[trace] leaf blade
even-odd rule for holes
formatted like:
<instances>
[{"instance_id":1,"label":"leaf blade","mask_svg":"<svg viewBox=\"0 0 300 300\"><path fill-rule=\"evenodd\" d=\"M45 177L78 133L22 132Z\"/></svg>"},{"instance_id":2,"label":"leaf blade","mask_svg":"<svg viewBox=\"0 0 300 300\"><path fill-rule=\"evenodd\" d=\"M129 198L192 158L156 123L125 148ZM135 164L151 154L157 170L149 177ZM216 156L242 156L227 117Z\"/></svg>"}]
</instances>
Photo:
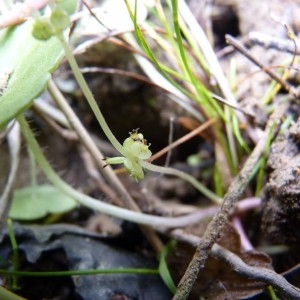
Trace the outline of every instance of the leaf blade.
<instances>
[{"instance_id":1,"label":"leaf blade","mask_svg":"<svg viewBox=\"0 0 300 300\"><path fill-rule=\"evenodd\" d=\"M48 213L53 214L64 213L69 211L73 209L77 206L77 202L72 198L63 193L52 185L39 185L41 186L28 187L17 190L14 193L14 195L9 213L9 217L20 220L29 220L27 221L38 219L46 216Z\"/></svg>"},{"instance_id":2,"label":"leaf blade","mask_svg":"<svg viewBox=\"0 0 300 300\"><path fill-rule=\"evenodd\" d=\"M2 87L0 95L0 128L7 124L13 117L30 107L33 101L43 90L50 77L50 73L55 69L60 60L63 56L63 50L59 40L53 37L46 41L41 41L37 40L32 36L31 32L33 21L28 21L14 28L8 28L0 32L0 70L1 74L9 73L9 77Z\"/></svg>"}]
</instances>

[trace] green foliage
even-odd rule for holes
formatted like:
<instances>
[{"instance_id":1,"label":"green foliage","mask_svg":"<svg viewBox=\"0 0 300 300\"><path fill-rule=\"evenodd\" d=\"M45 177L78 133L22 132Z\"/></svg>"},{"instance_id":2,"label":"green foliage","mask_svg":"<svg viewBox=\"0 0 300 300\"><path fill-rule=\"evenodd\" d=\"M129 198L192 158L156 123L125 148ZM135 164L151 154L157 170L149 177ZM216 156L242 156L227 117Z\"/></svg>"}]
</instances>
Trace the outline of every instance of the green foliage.
<instances>
[{"instance_id":1,"label":"green foliage","mask_svg":"<svg viewBox=\"0 0 300 300\"><path fill-rule=\"evenodd\" d=\"M226 151L226 159L232 176L238 172L239 161L243 154L249 150L239 124L244 123L244 117L230 107L238 107L228 81L224 74L206 33L201 28L184 1L180 2L176 0L156 1L149 11L151 17L144 21L138 19L138 7L143 4L138 1L132 2L125 0L129 14L134 24L135 36L140 48L133 43L131 44L146 55L156 69L156 73L152 69L150 78L157 84L165 88L178 98L193 100L197 104L201 115L195 113L192 108L179 101L180 105L189 111L201 122L212 118L216 118L223 121L212 127L217 143ZM168 82L157 80L162 75ZM149 66L145 65L144 70L148 70ZM225 99L215 96L222 95Z\"/></svg>"},{"instance_id":2,"label":"green foliage","mask_svg":"<svg viewBox=\"0 0 300 300\"><path fill-rule=\"evenodd\" d=\"M52 13L50 19L45 17L40 17L38 22L31 20L13 28L7 28L0 31L0 64L1 68L0 73L0 128L5 126L10 120L31 106L33 101L44 89L52 71L55 70L60 60L63 56L63 48L59 40L55 38L50 38L53 34L60 33L69 26L69 19L68 15L74 12L77 4L77 0L65 0L60 2ZM34 30L36 38L32 35L32 30Z\"/></svg>"},{"instance_id":3,"label":"green foliage","mask_svg":"<svg viewBox=\"0 0 300 300\"><path fill-rule=\"evenodd\" d=\"M42 185L40 186L23 188L15 191L12 203L9 214L10 218L21 220L33 220L38 219L44 217L48 214L55 214L64 213L69 211L73 209L77 206L77 202L70 197L53 186L49 185Z\"/></svg>"},{"instance_id":4,"label":"green foliage","mask_svg":"<svg viewBox=\"0 0 300 300\"><path fill-rule=\"evenodd\" d=\"M5 29L0 32L0 56L1 74L7 73L8 74L0 95L0 128L7 124L10 120L23 111L30 107L33 101L43 90L50 77L50 73L57 65L63 54L63 50L60 42L56 39L50 39L46 41L40 41L34 38L31 34L33 23L29 21L14 28L9 28Z\"/></svg>"},{"instance_id":5,"label":"green foliage","mask_svg":"<svg viewBox=\"0 0 300 300\"><path fill-rule=\"evenodd\" d=\"M176 287L173 281L170 273L168 267L166 260L167 256L171 250L175 247L176 242L177 241L173 240L167 244L162 250L160 254L159 267L159 273L162 279L171 292L175 293L176 289Z\"/></svg>"},{"instance_id":6,"label":"green foliage","mask_svg":"<svg viewBox=\"0 0 300 300\"><path fill-rule=\"evenodd\" d=\"M17 242L15 236L11 219L8 219L7 222L8 231L11 243L12 249L12 254L13 252L12 259L12 264L13 270L18 270L19 268L19 255ZM12 279L12 287L13 289L17 289L19 288L18 283L18 278L17 276L13 276Z\"/></svg>"}]
</instances>

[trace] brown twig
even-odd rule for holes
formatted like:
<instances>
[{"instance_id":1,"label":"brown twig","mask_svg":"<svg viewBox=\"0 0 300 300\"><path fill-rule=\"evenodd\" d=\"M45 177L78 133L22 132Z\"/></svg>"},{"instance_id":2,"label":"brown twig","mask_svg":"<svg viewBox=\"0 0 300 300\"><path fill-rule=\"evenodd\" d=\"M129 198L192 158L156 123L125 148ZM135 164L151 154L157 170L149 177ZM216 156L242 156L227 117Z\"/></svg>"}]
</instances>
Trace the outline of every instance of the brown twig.
<instances>
[{"instance_id":1,"label":"brown twig","mask_svg":"<svg viewBox=\"0 0 300 300\"><path fill-rule=\"evenodd\" d=\"M94 13L92 9L89 5L85 0L81 0L81 1L83 4L87 9L92 17L102 26L108 31L112 31L102 22L101 21L95 13Z\"/></svg>"},{"instance_id":2,"label":"brown twig","mask_svg":"<svg viewBox=\"0 0 300 300\"><path fill-rule=\"evenodd\" d=\"M150 80L145 76L134 72L118 69L114 68L92 67L87 67L83 68L79 68L82 73L102 73L114 75L118 75L134 79L145 83L149 85L160 89L165 92L169 92L167 90Z\"/></svg>"},{"instance_id":3,"label":"brown twig","mask_svg":"<svg viewBox=\"0 0 300 300\"><path fill-rule=\"evenodd\" d=\"M61 126L50 117L45 114L40 108L41 107L35 104L37 103L34 103L31 108L32 111L40 118L51 128L63 138L68 140L74 142L79 140L77 135L74 130L68 129L65 128Z\"/></svg>"},{"instance_id":4,"label":"brown twig","mask_svg":"<svg viewBox=\"0 0 300 300\"><path fill-rule=\"evenodd\" d=\"M289 93L295 97L297 97L297 92L294 87L289 84L284 80L276 73L267 66L266 66L255 58L238 40L227 34L226 36L225 34L226 42L231 45L237 50L250 60L252 62L260 68L273 79L277 82Z\"/></svg>"},{"instance_id":5,"label":"brown twig","mask_svg":"<svg viewBox=\"0 0 300 300\"><path fill-rule=\"evenodd\" d=\"M300 44L298 41L279 38L274 37L260 32L250 32L249 35L249 39L251 42L253 44L261 46L267 49L275 49L279 51L285 52L293 54L300 55ZM296 44L296 52L295 49L295 42Z\"/></svg>"},{"instance_id":6,"label":"brown twig","mask_svg":"<svg viewBox=\"0 0 300 300\"><path fill-rule=\"evenodd\" d=\"M152 156L151 157L149 160L149 162L151 162L160 157L166 153L167 153L172 149L187 141L193 137L197 135L201 132L205 130L217 122L217 120L213 118L212 118L187 134L177 140L164 148Z\"/></svg>"},{"instance_id":7,"label":"brown twig","mask_svg":"<svg viewBox=\"0 0 300 300\"><path fill-rule=\"evenodd\" d=\"M20 128L18 123L14 122L10 127L7 135L7 139L9 147L11 163L7 181L4 188L0 198L0 229L5 223L11 202L14 185L18 174L18 170L20 161L20 155L21 143Z\"/></svg>"},{"instance_id":8,"label":"brown twig","mask_svg":"<svg viewBox=\"0 0 300 300\"><path fill-rule=\"evenodd\" d=\"M203 268L213 246L218 239L220 233L234 211L237 202L243 193L253 174L253 171L255 166L264 152L270 135L275 136L276 130L274 132L274 126L278 127L285 112L286 108L284 107L278 107L276 111L273 113L268 122L265 131L251 154L248 158L238 176L234 179L227 192L224 198L221 208L211 221L208 226L206 231L197 247L196 251L186 271L179 284L175 295L174 296L173 300L181 300L187 298L193 286L199 272Z\"/></svg>"},{"instance_id":9,"label":"brown twig","mask_svg":"<svg viewBox=\"0 0 300 300\"><path fill-rule=\"evenodd\" d=\"M251 279L264 282L276 288L281 296L287 299L300 299L300 290L296 287L292 285L281 275L270 269L259 267L254 267L247 264L238 256L235 254L217 244L214 244L211 250L211 255L215 258L223 261L230 265L231 268L240 275L245 276ZM171 236L175 238L189 243L196 246L201 243L201 239L197 236L185 233L182 229L176 229L171 232Z\"/></svg>"}]
</instances>

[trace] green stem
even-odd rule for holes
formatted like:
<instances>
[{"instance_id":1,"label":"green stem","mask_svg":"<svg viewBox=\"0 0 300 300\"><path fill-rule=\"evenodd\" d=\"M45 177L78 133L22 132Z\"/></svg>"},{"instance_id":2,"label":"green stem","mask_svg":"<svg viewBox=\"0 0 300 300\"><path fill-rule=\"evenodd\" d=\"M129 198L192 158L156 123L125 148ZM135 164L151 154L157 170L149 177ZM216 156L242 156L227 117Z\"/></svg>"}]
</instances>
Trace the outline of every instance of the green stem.
<instances>
[{"instance_id":1,"label":"green stem","mask_svg":"<svg viewBox=\"0 0 300 300\"><path fill-rule=\"evenodd\" d=\"M139 274L152 275L159 274L159 273L158 269L136 268L119 268L117 269L102 269L96 270L98 269L78 270L65 271L43 272L20 271L12 271L0 269L0 274L7 275L20 276L43 277L58 277L69 276L86 275L90 275L113 274Z\"/></svg>"},{"instance_id":2,"label":"green stem","mask_svg":"<svg viewBox=\"0 0 300 300\"><path fill-rule=\"evenodd\" d=\"M184 66L185 71L190 81L193 85L197 92L199 96L208 99L210 98L207 92L207 90L203 89L201 90L199 87L199 83L193 74L189 65L188 59L187 59L182 40L179 23L178 16L178 5L177 0L172 0L173 22L175 33L177 38L178 48L180 53L180 57Z\"/></svg>"},{"instance_id":3,"label":"green stem","mask_svg":"<svg viewBox=\"0 0 300 300\"><path fill-rule=\"evenodd\" d=\"M158 166L141 160L141 166L144 168L154 172L172 175L181 178L186 181L190 183L192 185L204 195L211 200L218 204L222 203L222 198L219 197L208 189L202 184L198 181L192 176L186 173L176 169L167 167Z\"/></svg>"},{"instance_id":4,"label":"green stem","mask_svg":"<svg viewBox=\"0 0 300 300\"><path fill-rule=\"evenodd\" d=\"M56 36L60 41L64 49L65 54L70 66L77 81L92 110L96 117L100 125L106 136L114 147L124 156L131 156L131 155L119 142L113 134L106 122L87 84L82 74L71 50L67 42L62 34Z\"/></svg>"},{"instance_id":5,"label":"green stem","mask_svg":"<svg viewBox=\"0 0 300 300\"><path fill-rule=\"evenodd\" d=\"M167 261L167 257L171 251L172 251L176 244L176 242L175 240L171 240L168 244L164 246L160 254L159 263L159 272L161 277L165 284L173 294L175 293L176 289L176 287L173 280L169 270Z\"/></svg>"},{"instance_id":6,"label":"green stem","mask_svg":"<svg viewBox=\"0 0 300 300\"><path fill-rule=\"evenodd\" d=\"M12 222L13 221L9 218L7 221L8 232L12 247L13 256L12 258L13 270L16 271L19 269L19 255L17 242L15 237ZM18 280L18 276L14 275L13 278L13 282L12 287L13 289L17 289L18 287L18 283L17 285Z\"/></svg>"},{"instance_id":7,"label":"green stem","mask_svg":"<svg viewBox=\"0 0 300 300\"><path fill-rule=\"evenodd\" d=\"M32 187L36 187L37 185L37 177L36 162L34 157L31 151L30 150L29 148L28 150L30 165L30 171L31 185Z\"/></svg>"}]
</instances>

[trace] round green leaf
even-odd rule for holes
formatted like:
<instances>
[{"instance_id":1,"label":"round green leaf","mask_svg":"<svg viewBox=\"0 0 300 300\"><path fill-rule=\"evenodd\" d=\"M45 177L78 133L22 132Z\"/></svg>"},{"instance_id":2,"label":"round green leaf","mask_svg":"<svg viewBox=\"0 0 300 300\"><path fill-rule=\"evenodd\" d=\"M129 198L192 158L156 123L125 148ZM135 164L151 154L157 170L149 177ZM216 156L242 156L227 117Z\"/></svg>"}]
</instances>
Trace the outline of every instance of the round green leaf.
<instances>
[{"instance_id":1,"label":"round green leaf","mask_svg":"<svg viewBox=\"0 0 300 300\"><path fill-rule=\"evenodd\" d=\"M42 185L40 186L23 188L15 191L10 210L9 215L11 218L21 220L33 220L38 219L44 217L48 214L53 214L64 213L69 211L73 209L77 206L77 202L53 186L49 185Z\"/></svg>"}]
</instances>

